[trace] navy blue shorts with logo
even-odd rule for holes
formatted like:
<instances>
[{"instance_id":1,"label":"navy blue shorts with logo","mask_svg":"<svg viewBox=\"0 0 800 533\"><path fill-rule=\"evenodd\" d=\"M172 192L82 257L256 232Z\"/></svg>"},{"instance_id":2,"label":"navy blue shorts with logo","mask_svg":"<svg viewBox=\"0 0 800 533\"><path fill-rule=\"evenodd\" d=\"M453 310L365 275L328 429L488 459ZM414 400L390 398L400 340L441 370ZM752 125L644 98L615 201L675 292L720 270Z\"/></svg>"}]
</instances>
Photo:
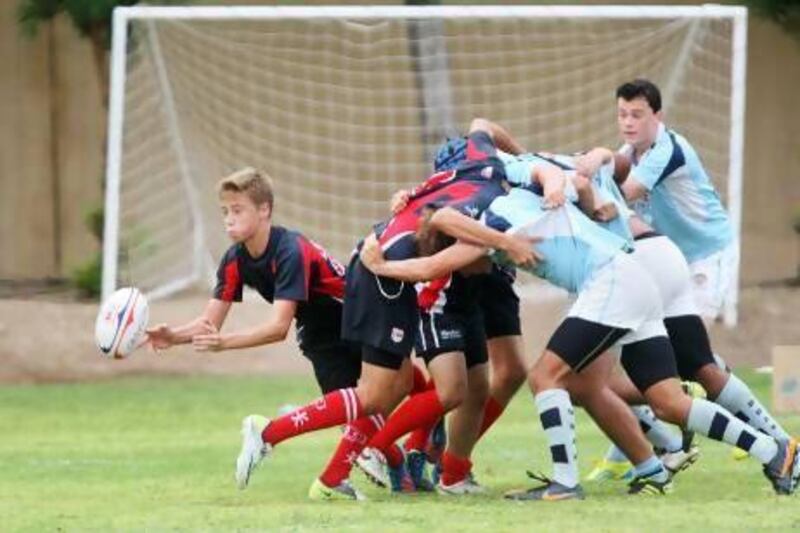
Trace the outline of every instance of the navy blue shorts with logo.
<instances>
[{"instance_id":1,"label":"navy blue shorts with logo","mask_svg":"<svg viewBox=\"0 0 800 533\"><path fill-rule=\"evenodd\" d=\"M467 368L488 362L488 355L483 320L477 304L477 287L475 277L467 278L455 272L448 285L437 293L435 303L429 306L424 306L421 311L415 339L415 353L428 364L439 354L454 352L464 352ZM423 303L426 299L420 298Z\"/></svg>"},{"instance_id":2,"label":"navy blue shorts with logo","mask_svg":"<svg viewBox=\"0 0 800 533\"><path fill-rule=\"evenodd\" d=\"M416 292L413 285L395 280L376 276L364 267L357 254L354 254L347 269L344 305L342 321L342 339L362 345L365 361L388 368L399 369L404 359L410 357L419 315L416 298Z\"/></svg>"}]
</instances>

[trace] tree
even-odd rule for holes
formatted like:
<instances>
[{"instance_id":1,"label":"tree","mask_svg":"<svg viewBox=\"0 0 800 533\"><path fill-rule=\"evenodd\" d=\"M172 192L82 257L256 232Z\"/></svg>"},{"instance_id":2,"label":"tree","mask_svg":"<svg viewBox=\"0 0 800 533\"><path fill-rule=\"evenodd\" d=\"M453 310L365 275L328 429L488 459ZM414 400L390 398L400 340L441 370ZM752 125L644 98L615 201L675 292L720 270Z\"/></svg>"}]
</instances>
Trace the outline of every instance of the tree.
<instances>
[{"instance_id":1,"label":"tree","mask_svg":"<svg viewBox=\"0 0 800 533\"><path fill-rule=\"evenodd\" d=\"M796 0L745 0L745 4L757 14L775 22L781 26L791 35L800 41L800 1Z\"/></svg>"},{"instance_id":2,"label":"tree","mask_svg":"<svg viewBox=\"0 0 800 533\"><path fill-rule=\"evenodd\" d=\"M108 80L108 51L110 47L111 25L113 9L118 6L129 6L137 4L140 0L20 0L18 7L18 20L24 33L30 36L35 36L41 25L52 20L62 12L68 16L78 31L91 42L95 69L98 79L103 107L107 106L109 81Z\"/></svg>"}]
</instances>

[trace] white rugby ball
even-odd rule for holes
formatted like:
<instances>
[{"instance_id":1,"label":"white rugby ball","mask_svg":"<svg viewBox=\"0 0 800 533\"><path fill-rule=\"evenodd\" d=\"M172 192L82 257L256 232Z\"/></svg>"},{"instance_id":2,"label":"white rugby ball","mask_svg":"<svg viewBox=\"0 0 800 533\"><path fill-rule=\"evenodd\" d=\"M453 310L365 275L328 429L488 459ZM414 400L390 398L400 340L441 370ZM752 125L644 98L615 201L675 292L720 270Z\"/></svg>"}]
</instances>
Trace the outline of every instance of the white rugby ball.
<instances>
[{"instance_id":1,"label":"white rugby ball","mask_svg":"<svg viewBox=\"0 0 800 533\"><path fill-rule=\"evenodd\" d=\"M96 320L95 329L95 339L98 347L104 355L110 358L123 358L130 354L140 343L144 337L148 322L149 310L146 298L138 289L130 287L117 290L102 304Z\"/></svg>"}]
</instances>

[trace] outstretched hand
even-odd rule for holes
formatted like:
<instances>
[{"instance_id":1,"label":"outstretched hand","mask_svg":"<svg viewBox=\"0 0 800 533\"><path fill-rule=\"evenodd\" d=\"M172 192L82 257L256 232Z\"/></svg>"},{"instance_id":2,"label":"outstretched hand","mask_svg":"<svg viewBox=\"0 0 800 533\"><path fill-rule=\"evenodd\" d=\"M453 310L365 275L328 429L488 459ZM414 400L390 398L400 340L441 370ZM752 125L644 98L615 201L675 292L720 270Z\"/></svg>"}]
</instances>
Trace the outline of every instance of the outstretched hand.
<instances>
[{"instance_id":1,"label":"outstretched hand","mask_svg":"<svg viewBox=\"0 0 800 533\"><path fill-rule=\"evenodd\" d=\"M192 336L192 341L195 351L201 352L214 351L218 351L222 349L222 338L218 330L214 324L207 320L202 323L203 333Z\"/></svg>"},{"instance_id":2,"label":"outstretched hand","mask_svg":"<svg viewBox=\"0 0 800 533\"><path fill-rule=\"evenodd\" d=\"M156 352L169 348L175 344L174 334L171 328L166 324L162 323L147 329L143 343L149 344L152 349Z\"/></svg>"}]
</instances>

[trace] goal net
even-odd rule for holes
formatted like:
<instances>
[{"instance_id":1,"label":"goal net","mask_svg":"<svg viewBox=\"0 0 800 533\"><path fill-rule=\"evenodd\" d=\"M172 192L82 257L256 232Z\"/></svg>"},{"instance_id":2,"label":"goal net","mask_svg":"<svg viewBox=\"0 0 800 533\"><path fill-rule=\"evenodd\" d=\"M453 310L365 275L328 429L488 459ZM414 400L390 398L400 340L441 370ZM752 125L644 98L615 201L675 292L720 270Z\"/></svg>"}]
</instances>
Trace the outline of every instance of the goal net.
<instances>
[{"instance_id":1,"label":"goal net","mask_svg":"<svg viewBox=\"0 0 800 533\"><path fill-rule=\"evenodd\" d=\"M689 138L699 152L739 229L746 9L735 7L558 7L528 6L500 7L145 7L117 8L114 19L103 289L105 296L119 284L134 284L155 297L212 280L217 259L227 246L214 187L219 178L243 166L262 167L272 176L276 188L275 223L299 229L345 262L357 239L388 213L388 199L395 190L418 183L431 172L431 152L447 136L463 132L472 117L483 116L506 126L527 148L567 153L595 146L617 147L614 89L634 77L648 77L662 88L666 122Z\"/></svg>"}]
</instances>

